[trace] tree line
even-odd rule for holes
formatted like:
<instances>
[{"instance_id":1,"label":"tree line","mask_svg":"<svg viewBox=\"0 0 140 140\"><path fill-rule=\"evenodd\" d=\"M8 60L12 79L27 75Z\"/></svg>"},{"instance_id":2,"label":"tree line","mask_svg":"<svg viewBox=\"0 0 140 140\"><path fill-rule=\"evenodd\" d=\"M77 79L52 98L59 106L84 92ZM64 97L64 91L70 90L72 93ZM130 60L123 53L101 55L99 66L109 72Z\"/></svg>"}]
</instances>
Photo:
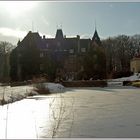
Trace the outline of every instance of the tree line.
<instances>
[{"instance_id":1,"label":"tree line","mask_svg":"<svg viewBox=\"0 0 140 140\"><path fill-rule=\"evenodd\" d=\"M102 40L103 46L104 46L106 51L105 50L106 56L106 66L108 74L113 74L115 78L116 77L126 76L129 75L131 73L130 70L130 61L132 58L140 53L140 35L129 36L123 35L118 35L120 36L113 37L107 38L109 39Z\"/></svg>"}]
</instances>

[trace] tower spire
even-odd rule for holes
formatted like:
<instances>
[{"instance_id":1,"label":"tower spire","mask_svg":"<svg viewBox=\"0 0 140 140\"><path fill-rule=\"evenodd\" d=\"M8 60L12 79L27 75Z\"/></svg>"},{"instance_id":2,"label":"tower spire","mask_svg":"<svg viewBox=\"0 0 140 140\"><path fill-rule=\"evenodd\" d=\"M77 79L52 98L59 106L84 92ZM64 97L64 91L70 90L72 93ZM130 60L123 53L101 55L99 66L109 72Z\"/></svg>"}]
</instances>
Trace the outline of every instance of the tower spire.
<instances>
[{"instance_id":1,"label":"tower spire","mask_svg":"<svg viewBox=\"0 0 140 140\"><path fill-rule=\"evenodd\" d=\"M32 20L32 32L34 32L34 25Z\"/></svg>"},{"instance_id":2,"label":"tower spire","mask_svg":"<svg viewBox=\"0 0 140 140\"><path fill-rule=\"evenodd\" d=\"M95 32L97 28L96 23L96 18L95 21Z\"/></svg>"},{"instance_id":3,"label":"tower spire","mask_svg":"<svg viewBox=\"0 0 140 140\"><path fill-rule=\"evenodd\" d=\"M60 26L62 30L62 21L60 25Z\"/></svg>"},{"instance_id":4,"label":"tower spire","mask_svg":"<svg viewBox=\"0 0 140 140\"><path fill-rule=\"evenodd\" d=\"M101 43L100 38L98 35L97 29L96 18L95 21L95 29L94 34L92 38L92 42L94 42L98 44L100 47Z\"/></svg>"},{"instance_id":5,"label":"tower spire","mask_svg":"<svg viewBox=\"0 0 140 140\"><path fill-rule=\"evenodd\" d=\"M58 29L58 23L56 26L56 29Z\"/></svg>"}]
</instances>

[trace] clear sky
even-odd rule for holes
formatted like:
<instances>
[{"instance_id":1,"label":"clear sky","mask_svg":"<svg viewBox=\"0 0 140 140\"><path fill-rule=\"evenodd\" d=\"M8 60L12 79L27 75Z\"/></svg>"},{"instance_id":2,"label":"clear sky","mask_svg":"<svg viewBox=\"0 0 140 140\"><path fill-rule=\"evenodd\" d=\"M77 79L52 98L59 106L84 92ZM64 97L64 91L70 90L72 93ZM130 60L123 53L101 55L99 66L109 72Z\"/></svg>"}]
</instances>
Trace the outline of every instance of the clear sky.
<instances>
[{"instance_id":1,"label":"clear sky","mask_svg":"<svg viewBox=\"0 0 140 140\"><path fill-rule=\"evenodd\" d=\"M122 34L129 35L140 34L140 2L123 2L125 3L119 2L55 2L23 1L25 2L19 1L10 1L6 2L0 1L0 41L8 41L14 44L16 44L19 38L22 39L26 35L29 30L38 31L40 35L44 34L48 37L55 37L56 29L62 27L64 35L69 36L74 36L79 35L83 38L92 38L95 28L95 22L96 20L96 25L99 36L103 39L107 38L110 36L116 36Z\"/></svg>"}]
</instances>

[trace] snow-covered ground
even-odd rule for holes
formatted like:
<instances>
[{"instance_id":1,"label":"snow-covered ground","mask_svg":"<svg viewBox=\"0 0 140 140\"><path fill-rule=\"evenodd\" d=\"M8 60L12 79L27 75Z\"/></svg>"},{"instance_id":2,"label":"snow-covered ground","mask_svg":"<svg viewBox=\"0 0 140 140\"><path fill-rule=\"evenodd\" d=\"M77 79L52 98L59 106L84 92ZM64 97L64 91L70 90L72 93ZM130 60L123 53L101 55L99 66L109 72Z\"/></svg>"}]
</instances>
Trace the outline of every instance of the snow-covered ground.
<instances>
[{"instance_id":1,"label":"snow-covered ground","mask_svg":"<svg viewBox=\"0 0 140 140\"><path fill-rule=\"evenodd\" d=\"M64 91L64 86L60 85L62 84L54 83L41 83L45 88L49 89L50 93L55 93Z\"/></svg>"},{"instance_id":2,"label":"snow-covered ground","mask_svg":"<svg viewBox=\"0 0 140 140\"><path fill-rule=\"evenodd\" d=\"M31 86L20 86L16 87L4 86L0 86L0 104L3 104L1 103L3 99L5 99L3 100L7 103L10 103L24 98L27 97L32 90L34 88Z\"/></svg>"},{"instance_id":3,"label":"snow-covered ground","mask_svg":"<svg viewBox=\"0 0 140 140\"><path fill-rule=\"evenodd\" d=\"M133 75L128 77L124 77L115 79L110 80L112 81L131 81L140 80L140 72L139 74L137 73L136 73Z\"/></svg>"},{"instance_id":4,"label":"snow-covered ground","mask_svg":"<svg viewBox=\"0 0 140 140\"><path fill-rule=\"evenodd\" d=\"M5 86L0 86L0 106L2 103L3 98L5 102L8 103L9 103L20 100L27 97L27 96L31 95L35 95L39 94L35 91L34 90L35 86L33 85L29 85L31 86L19 86L15 87ZM49 83L41 83L46 87L44 88L48 88L51 94L52 93L61 92L65 89L64 88L61 84Z\"/></svg>"},{"instance_id":5,"label":"snow-covered ground","mask_svg":"<svg viewBox=\"0 0 140 140\"><path fill-rule=\"evenodd\" d=\"M35 86L36 85L24 86L11 87L9 86L1 86L0 84L0 106L2 103L3 97L6 103L10 103L25 98L30 95L37 95L38 93L34 90ZM108 86L123 86L123 81L131 81L140 80L140 74L135 74L129 77L125 77L116 79L112 79L108 80ZM50 83L41 83L45 88L49 89L50 93L57 93L57 92L59 93L64 91L64 86L60 85L62 84Z\"/></svg>"},{"instance_id":6,"label":"snow-covered ground","mask_svg":"<svg viewBox=\"0 0 140 140\"><path fill-rule=\"evenodd\" d=\"M124 77L115 79L109 79L107 82L108 86L123 86L123 81L133 81L140 80L140 74L136 73L133 75L128 77Z\"/></svg>"}]
</instances>

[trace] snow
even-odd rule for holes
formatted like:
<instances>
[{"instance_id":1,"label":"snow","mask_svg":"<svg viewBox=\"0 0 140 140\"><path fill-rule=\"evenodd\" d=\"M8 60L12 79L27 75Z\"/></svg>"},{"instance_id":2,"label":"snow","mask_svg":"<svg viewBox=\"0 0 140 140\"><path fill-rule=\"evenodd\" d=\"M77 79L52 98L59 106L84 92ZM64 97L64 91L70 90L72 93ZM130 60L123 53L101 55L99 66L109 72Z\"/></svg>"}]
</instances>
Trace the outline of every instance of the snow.
<instances>
[{"instance_id":1,"label":"snow","mask_svg":"<svg viewBox=\"0 0 140 140\"><path fill-rule=\"evenodd\" d=\"M29 86L19 86L15 87L5 86L0 86L0 105L2 104L3 96L4 94L4 99L6 103L9 103L20 100L27 97L27 96L31 95L35 95L39 94L34 90L35 86L34 88L35 85L29 85L31 86L27 85ZM140 80L140 74L135 74L129 77L126 77L115 79L108 80L108 86L123 86L123 81L131 81ZM40 84L47 89L49 89L50 93L59 93L64 91L64 86L60 85L62 84L56 83L38 83Z\"/></svg>"},{"instance_id":2,"label":"snow","mask_svg":"<svg viewBox=\"0 0 140 140\"><path fill-rule=\"evenodd\" d=\"M123 81L133 81L140 80L140 73L136 73L133 75L128 77L124 77L115 79L109 79L107 82L107 83L109 87L116 86L123 86Z\"/></svg>"},{"instance_id":3,"label":"snow","mask_svg":"<svg viewBox=\"0 0 140 140\"><path fill-rule=\"evenodd\" d=\"M4 99L6 103L11 103L22 99L25 98L30 95L35 95L39 94L33 89L36 88L32 85L28 86L19 86L15 87L5 86L0 86L0 105L2 104L3 96L4 94ZM50 92L51 93L62 92L64 90L64 86L60 85L62 84L48 83L41 83L46 87L44 88L48 88Z\"/></svg>"},{"instance_id":4,"label":"snow","mask_svg":"<svg viewBox=\"0 0 140 140\"><path fill-rule=\"evenodd\" d=\"M41 83L46 87L44 88L48 88L50 92L51 93L55 93L64 91L64 86L61 86L63 85L56 83L58 84L54 83Z\"/></svg>"},{"instance_id":5,"label":"snow","mask_svg":"<svg viewBox=\"0 0 140 140\"><path fill-rule=\"evenodd\" d=\"M139 109L140 103L140 93L138 88L132 87L106 87L102 88L98 87L92 87L84 88L66 88L64 93L60 93L52 94L49 96L36 96L19 101L8 105L0 106L0 139L45 139L82 138L131 138L140 138L140 113Z\"/></svg>"},{"instance_id":6,"label":"snow","mask_svg":"<svg viewBox=\"0 0 140 140\"><path fill-rule=\"evenodd\" d=\"M10 103L15 101L20 100L26 97L32 92L33 88L33 86L20 86L16 87L4 86L0 86L0 104L3 104L1 103L3 99L3 97L6 103Z\"/></svg>"},{"instance_id":7,"label":"snow","mask_svg":"<svg viewBox=\"0 0 140 140\"><path fill-rule=\"evenodd\" d=\"M112 79L112 81L133 81L140 80L140 73L136 73L133 75L128 77L124 77L115 79Z\"/></svg>"},{"instance_id":8,"label":"snow","mask_svg":"<svg viewBox=\"0 0 140 140\"><path fill-rule=\"evenodd\" d=\"M118 82L119 81L115 82L117 81L111 81L113 82L108 81L107 83L108 87L119 86L123 86L123 82L122 81Z\"/></svg>"}]
</instances>

